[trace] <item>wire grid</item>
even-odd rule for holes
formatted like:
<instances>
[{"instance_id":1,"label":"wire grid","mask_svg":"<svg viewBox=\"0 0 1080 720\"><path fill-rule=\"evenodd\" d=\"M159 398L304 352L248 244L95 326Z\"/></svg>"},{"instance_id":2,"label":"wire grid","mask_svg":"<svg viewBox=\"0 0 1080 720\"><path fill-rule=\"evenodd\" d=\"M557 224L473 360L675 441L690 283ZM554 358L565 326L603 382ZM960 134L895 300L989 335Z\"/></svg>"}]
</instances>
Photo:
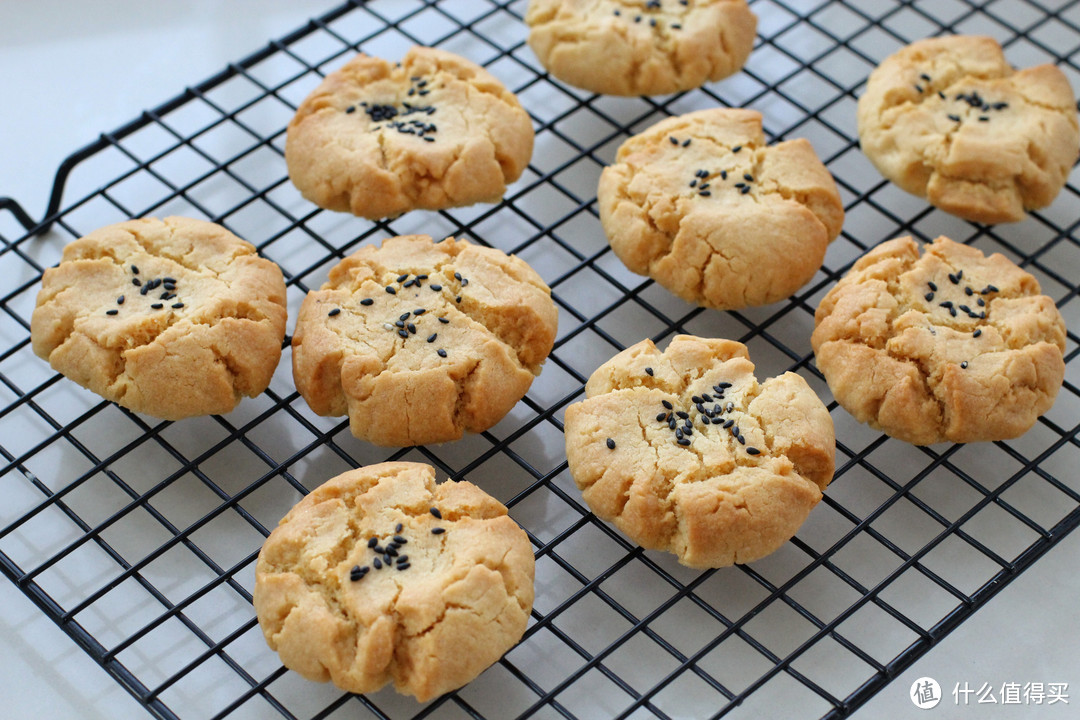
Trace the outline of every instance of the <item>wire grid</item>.
<instances>
[{"instance_id":1,"label":"wire grid","mask_svg":"<svg viewBox=\"0 0 1080 720\"><path fill-rule=\"evenodd\" d=\"M609 98L576 91L547 77L525 44L524 0L346 3L72 156L60 170L49 216L28 235L0 214L0 455L0 570L133 695L158 717L677 717L836 717L847 716L1080 523L1080 359L1079 243L1080 189L1076 174L1054 205L1021 224L984 228L952 218L884 183L857 149L854 103L871 67L902 45L925 36L951 32L995 35L1015 66L1057 62L1077 86L1080 1L1004 0L977 5L959 2L755 0L759 39L744 72L699 90L662 98ZM463 236L520 255L545 277L560 311L559 333L549 361L524 400L492 430L443 446L386 451L353 439L346 420L313 416L292 386L288 347L269 390L226 416L167 423L129 413L59 378L30 351L29 320L43 268L57 262L63 245L95 228L132 217L172 214L211 219L258 245L286 274L290 315L340 258L366 243L409 232ZM357 697L288 673L264 643L251 607L255 557L270 528L306 491L347 468L385 460L429 461L450 479L470 478L507 504L536 547L537 573L533 618L521 644L466 688L422 706L389 690ZM838 470L825 498L790 544L754 565L698 573L677 565L669 555L643 551L587 512L566 469L561 418L593 368L646 335L661 343L680 332L739 339L748 345L760 377L794 369L828 402L837 430ZM823 294L867 247L903 233L926 239L942 234L1009 256L1036 276L1067 318L1066 381L1054 407L1024 437L1007 442L917 448L873 432L836 407L808 347L814 309ZM847 210L845 229L812 282L788 302L725 314L692 307L623 268L610 252L597 220L595 189L600 171L624 139L665 116L718 105L758 109L770 138L808 137L837 179ZM288 183L283 159L284 127L302 97L357 50L395 59L414 43L442 47L486 66L520 96L538 131L533 162L501 203L373 222L312 209ZM0 206L25 223L20 207L5 199Z\"/></svg>"}]
</instances>

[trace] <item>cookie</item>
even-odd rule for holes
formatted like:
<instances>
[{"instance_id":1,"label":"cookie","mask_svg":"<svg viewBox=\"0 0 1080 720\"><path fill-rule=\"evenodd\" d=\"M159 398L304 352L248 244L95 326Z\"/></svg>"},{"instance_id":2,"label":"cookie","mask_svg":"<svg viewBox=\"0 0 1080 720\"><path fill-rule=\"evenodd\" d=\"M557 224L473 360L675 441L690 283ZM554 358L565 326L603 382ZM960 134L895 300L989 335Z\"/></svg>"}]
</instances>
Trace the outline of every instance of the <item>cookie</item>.
<instances>
[{"instance_id":1,"label":"cookie","mask_svg":"<svg viewBox=\"0 0 1080 720\"><path fill-rule=\"evenodd\" d=\"M408 446L460 439L465 431L480 432L497 423L526 393L553 345L558 317L547 286L524 261L496 250L449 238L435 243L429 236L415 235L385 239L380 247L365 246L333 268L321 290L309 292L300 309L293 339L293 370L297 388L313 411L320 415L348 415L353 435L381 446Z\"/></svg>"},{"instance_id":2,"label":"cookie","mask_svg":"<svg viewBox=\"0 0 1080 720\"><path fill-rule=\"evenodd\" d=\"M373 219L396 216L413 209L433 210L500 200L508 185L519 178L531 157L534 135L530 119L512 92L481 67L450 52L414 46L398 65L362 54L330 73L299 107L287 130L285 154L290 178L305 198L321 207Z\"/></svg>"},{"instance_id":3,"label":"cookie","mask_svg":"<svg viewBox=\"0 0 1080 720\"><path fill-rule=\"evenodd\" d=\"M267 388L280 357L286 322L285 285L281 271L273 262L259 257L254 247L215 223L171 216L133 220L101 228L65 246L60 264L45 271L30 325L33 351L64 376L129 410L171 420L200 415L228 413L244 396L256 396Z\"/></svg>"},{"instance_id":4,"label":"cookie","mask_svg":"<svg viewBox=\"0 0 1080 720\"><path fill-rule=\"evenodd\" d=\"M821 265L828 244L839 234L845 213L834 180L804 138L766 145L759 113L750 110L712 109L669 118L628 139L618 150L616 162L603 170L597 191L600 219L615 254L633 272L650 277L688 302L721 310L768 304L786 298L810 280Z\"/></svg>"},{"instance_id":5,"label":"cookie","mask_svg":"<svg viewBox=\"0 0 1080 720\"><path fill-rule=\"evenodd\" d=\"M258 620L269 646L278 652L284 665L312 681L331 681L346 692L371 693L392 682L397 691L423 702L460 687L472 680L520 640L527 626L534 595L534 559L528 538L499 502L468 481L436 483L433 467L419 463L389 462L349 471L326 482L294 506L266 540L257 560L253 600Z\"/></svg>"},{"instance_id":6,"label":"cookie","mask_svg":"<svg viewBox=\"0 0 1080 720\"><path fill-rule=\"evenodd\" d=\"M757 19L743 0L539 0L530 0L525 19L530 28L528 43L543 66L557 79L592 92L621 96L666 94L696 88L708 81L717 81L741 70L754 44Z\"/></svg>"},{"instance_id":7,"label":"cookie","mask_svg":"<svg viewBox=\"0 0 1080 720\"><path fill-rule=\"evenodd\" d=\"M566 449L570 472L594 514L612 523L640 546L674 553L681 564L696 568L720 567L754 561L774 551L793 536L820 499L834 472L835 444L833 425L827 409L800 376L789 372L758 384L746 347L737 342L680 335L661 353L649 339L631 346L598 368L587 381L584 401L570 405L565 412Z\"/></svg>"},{"instance_id":8,"label":"cookie","mask_svg":"<svg viewBox=\"0 0 1080 720\"><path fill-rule=\"evenodd\" d=\"M816 312L812 343L819 367L838 402L856 418L894 437L920 446L946 441L962 443L1008 439L1024 434L1051 406L1064 378L1065 325L1052 299L1042 294L1035 278L998 253L987 257L977 249L941 237L921 248L909 236L885 242L864 255L822 300Z\"/></svg>"},{"instance_id":9,"label":"cookie","mask_svg":"<svg viewBox=\"0 0 1080 720\"><path fill-rule=\"evenodd\" d=\"M990 37L953 36L917 41L884 60L869 76L866 89L858 102L858 131L863 152L885 177L909 193L925 198L934 206L965 219L987 224L1022 221L1027 211L1050 205L1064 185L1080 150L1080 138L1075 97L1066 76L1059 68L1048 64L1017 71L1007 63L1000 45Z\"/></svg>"}]
</instances>

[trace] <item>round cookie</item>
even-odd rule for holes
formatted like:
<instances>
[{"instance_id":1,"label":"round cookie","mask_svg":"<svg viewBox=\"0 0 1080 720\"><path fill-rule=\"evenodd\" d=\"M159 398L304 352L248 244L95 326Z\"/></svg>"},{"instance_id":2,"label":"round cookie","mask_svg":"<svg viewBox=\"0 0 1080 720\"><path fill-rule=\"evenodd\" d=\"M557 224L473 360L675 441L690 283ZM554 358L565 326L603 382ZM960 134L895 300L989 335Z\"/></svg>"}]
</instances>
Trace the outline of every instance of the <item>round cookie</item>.
<instances>
[{"instance_id":1,"label":"round cookie","mask_svg":"<svg viewBox=\"0 0 1080 720\"><path fill-rule=\"evenodd\" d=\"M564 416L568 467L589 506L599 518L610 521L641 547L673 552L681 563L695 569L751 562L773 552L793 536L820 499L834 472L835 444L833 425L827 409L800 376L789 372L759 384L745 346L729 340L676 336L662 354L649 339L621 352L594 372L585 386L586 400L569 406Z\"/></svg>"},{"instance_id":2,"label":"round cookie","mask_svg":"<svg viewBox=\"0 0 1080 720\"><path fill-rule=\"evenodd\" d=\"M666 94L696 88L708 81L717 81L741 70L753 46L757 20L744 0L530 0L525 19L530 28L528 43L543 66L557 79L592 92L621 96Z\"/></svg>"},{"instance_id":3,"label":"round cookie","mask_svg":"<svg viewBox=\"0 0 1080 720\"><path fill-rule=\"evenodd\" d=\"M253 600L259 623L270 647L278 652L284 665L312 681L331 681L341 689L356 693L372 693L392 681L397 691L423 702L467 684L520 640L527 626L534 595L534 557L526 534L507 514L505 506L468 481L436 483L433 467L419 463L389 462L349 471L326 482L295 505L266 540L257 560Z\"/></svg>"},{"instance_id":4,"label":"round cookie","mask_svg":"<svg viewBox=\"0 0 1080 720\"><path fill-rule=\"evenodd\" d=\"M413 47L398 65L361 54L330 74L301 104L288 126L285 154L290 178L306 199L321 207L373 219L395 216L414 209L439 209L500 200L508 184L519 178L531 156L534 138L531 120L514 95L486 70L462 57L434 48Z\"/></svg>"},{"instance_id":5,"label":"round cookie","mask_svg":"<svg viewBox=\"0 0 1080 720\"><path fill-rule=\"evenodd\" d=\"M137 219L101 228L65 246L59 266L45 270L30 326L33 351L69 379L130 410L169 420L231 411L244 395L255 396L267 388L280 357L286 322L285 284L279 267L258 256L254 247L217 224L193 219L171 217Z\"/></svg>"},{"instance_id":6,"label":"round cookie","mask_svg":"<svg viewBox=\"0 0 1080 720\"><path fill-rule=\"evenodd\" d=\"M618 150L616 162L602 171L598 191L599 216L614 253L633 272L648 276L688 302L721 310L768 304L786 298L809 281L822 264L827 246L839 233L844 219L843 207L834 180L804 138L766 146L759 113L750 110L712 109L669 118L628 139Z\"/></svg>"},{"instance_id":7,"label":"round cookie","mask_svg":"<svg viewBox=\"0 0 1080 720\"><path fill-rule=\"evenodd\" d=\"M953 36L917 41L884 60L870 75L865 91L858 101L858 129L862 150L885 177L909 193L926 198L932 205L960 217L980 223L1019 222L1027 211L1050 205L1066 182L1080 150L1080 139L1075 96L1063 71L1049 64L1016 71L1007 63L1000 45L991 37Z\"/></svg>"},{"instance_id":8,"label":"round cookie","mask_svg":"<svg viewBox=\"0 0 1080 720\"><path fill-rule=\"evenodd\" d=\"M417 235L385 239L380 247L365 246L333 268L321 290L309 292L301 307L293 339L293 371L297 388L315 413L322 415L348 415L354 436L382 446L408 446L460 439L465 431L480 432L497 423L523 397L554 344L558 314L545 283L524 261L496 250L449 238L435 243L429 236Z\"/></svg>"},{"instance_id":9,"label":"round cookie","mask_svg":"<svg viewBox=\"0 0 1080 720\"><path fill-rule=\"evenodd\" d=\"M1064 378L1065 325L1052 299L1042 294L1035 278L998 253L986 257L979 250L941 237L921 249L910 237L886 241L863 256L818 305L812 342L818 365L837 401L857 419L904 441L923 446L943 441L970 442L1009 439L1023 434L1050 408Z\"/></svg>"}]
</instances>

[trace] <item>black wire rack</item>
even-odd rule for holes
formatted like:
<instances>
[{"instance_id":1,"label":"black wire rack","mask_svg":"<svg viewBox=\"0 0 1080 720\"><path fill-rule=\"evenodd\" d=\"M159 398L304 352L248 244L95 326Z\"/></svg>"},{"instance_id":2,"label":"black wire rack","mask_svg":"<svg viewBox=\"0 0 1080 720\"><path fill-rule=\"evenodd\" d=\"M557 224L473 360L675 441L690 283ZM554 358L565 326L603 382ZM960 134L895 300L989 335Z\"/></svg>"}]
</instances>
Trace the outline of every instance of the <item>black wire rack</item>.
<instances>
[{"instance_id":1,"label":"black wire rack","mask_svg":"<svg viewBox=\"0 0 1080 720\"><path fill-rule=\"evenodd\" d=\"M72 155L60 168L46 217L36 223L13 200L0 199L0 299L0 571L156 717L246 717L843 717L852 713L1080 523L1080 299L1080 185L1075 174L1053 206L1016 225L980 227L945 215L883 181L858 150L854 106L870 68L906 42L941 33L989 34L1000 40L1014 66L1056 62L1079 87L1080 1L756 0L758 42L743 73L691 92L656 98L612 98L583 93L549 78L525 44L524 0L381 1L345 3ZM170 213L222 222L283 268L292 318L307 289L320 286L332 264L365 243L412 232L462 236L520 255L551 285L561 318L555 349L526 398L492 430L443 446L384 451L352 438L346 420L314 417L292 386L288 348L269 390L225 416L166 423L129 413L58 377L29 348L29 321L43 268L55 264L65 243L107 223ZM507 504L536 547L536 603L522 643L467 687L423 706L387 690L364 697L308 682L285 670L264 643L251 606L255 557L270 528L309 489L348 468L390 459L429 461L447 478L473 480ZM661 343L680 332L738 339L748 345L761 375L796 370L829 404L838 434L837 473L824 499L792 542L753 565L697 573L637 547L588 512L566 471L561 416L597 365L646 335ZM942 234L1010 257L1036 276L1067 318L1066 380L1055 405L1025 436L1010 442L914 447L871 431L839 409L814 365L809 343L817 301L857 257L876 243L905 233L926 239ZM785 303L726 314L692 307L623 268L610 252L597 219L595 196L599 173L625 138L665 116L718 105L758 109L770 138L808 137L836 178L848 212L845 228L813 281ZM395 59L414 43L441 47L480 62L518 94L538 131L534 161L501 203L373 222L314 209L288 182L283 158L284 128L302 97L357 50Z\"/></svg>"}]
</instances>

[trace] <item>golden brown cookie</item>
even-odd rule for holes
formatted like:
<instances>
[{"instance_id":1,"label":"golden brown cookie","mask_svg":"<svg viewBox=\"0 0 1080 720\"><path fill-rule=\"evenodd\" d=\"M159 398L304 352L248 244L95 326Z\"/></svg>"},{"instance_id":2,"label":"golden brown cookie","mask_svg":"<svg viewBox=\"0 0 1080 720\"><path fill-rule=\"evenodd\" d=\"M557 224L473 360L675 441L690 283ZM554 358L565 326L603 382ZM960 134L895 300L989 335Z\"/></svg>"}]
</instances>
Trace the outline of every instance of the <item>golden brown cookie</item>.
<instances>
[{"instance_id":1,"label":"golden brown cookie","mask_svg":"<svg viewBox=\"0 0 1080 720\"><path fill-rule=\"evenodd\" d=\"M566 408L565 435L569 468L588 505L599 518L610 521L641 547L673 552L682 564L699 569L751 562L774 551L795 534L833 477L835 450L834 428L827 409L800 376L789 372L759 384L745 346L729 340L676 336L662 354L649 339L621 352L594 372L586 384L586 400Z\"/></svg>"},{"instance_id":2,"label":"golden brown cookie","mask_svg":"<svg viewBox=\"0 0 1080 720\"><path fill-rule=\"evenodd\" d=\"M998 43L990 37L953 36L916 41L886 59L872 72L858 104L858 128L862 150L885 177L909 193L925 198L934 206L965 219L983 223L1015 222L1024 219L1026 211L1050 205L1065 183L1080 150L1080 139L1075 96L1063 71L1049 64L1017 71L1008 64Z\"/></svg>"},{"instance_id":3,"label":"golden brown cookie","mask_svg":"<svg viewBox=\"0 0 1080 720\"><path fill-rule=\"evenodd\" d=\"M408 446L459 439L465 431L480 432L497 423L527 391L553 346L558 316L548 287L524 261L496 250L449 238L435 243L429 236L415 235L386 239L380 247L366 246L333 267L322 289L310 292L301 306L293 339L293 369L296 386L314 412L321 415L349 415L352 434L381 446Z\"/></svg>"},{"instance_id":4,"label":"golden brown cookie","mask_svg":"<svg viewBox=\"0 0 1080 720\"><path fill-rule=\"evenodd\" d=\"M602 171L598 192L599 216L614 252L632 272L649 276L685 301L722 310L767 304L786 298L808 282L820 267L828 245L839 233L844 219L842 202L832 177L804 138L766 146L759 113L750 110L712 109L666 119L622 143L615 163Z\"/></svg>"},{"instance_id":5,"label":"golden brown cookie","mask_svg":"<svg viewBox=\"0 0 1080 720\"><path fill-rule=\"evenodd\" d=\"M287 131L285 154L290 178L306 199L322 207L374 219L395 216L413 209L439 209L500 200L508 185L521 175L531 156L534 138L531 120L514 95L482 67L449 52L414 46L398 65L361 54L330 74L300 106Z\"/></svg>"},{"instance_id":6,"label":"golden brown cookie","mask_svg":"<svg viewBox=\"0 0 1080 720\"><path fill-rule=\"evenodd\" d=\"M818 365L837 401L855 417L899 439L919 445L941 442L970 442L1008 439L1024 434L1051 406L1064 378L1065 325L1052 299L1042 294L1035 278L998 253L987 257L977 249L940 237L921 249L909 236L885 242L864 255L823 299L816 311L816 328L811 339Z\"/></svg>"},{"instance_id":7,"label":"golden brown cookie","mask_svg":"<svg viewBox=\"0 0 1080 720\"><path fill-rule=\"evenodd\" d=\"M543 66L555 77L574 86L598 93L623 96L664 94L696 88L708 81L721 80L742 68L754 44L757 19L744 0L530 0L525 19L530 27L529 44Z\"/></svg>"},{"instance_id":8,"label":"golden brown cookie","mask_svg":"<svg viewBox=\"0 0 1080 720\"><path fill-rule=\"evenodd\" d=\"M67 378L130 410L170 420L192 416L225 413L233 409L244 395L255 396L267 388L280 357L286 322L285 284L279 267L257 255L254 247L220 226L200 220L172 217L131 220L99 229L65 246L60 265L45 271L30 327L34 352Z\"/></svg>"},{"instance_id":9,"label":"golden brown cookie","mask_svg":"<svg viewBox=\"0 0 1080 720\"><path fill-rule=\"evenodd\" d=\"M329 681L349 692L370 694L392 681L397 691L426 701L468 683L519 641L526 628L533 601L534 559L526 533L508 516L505 506L468 481L436 483L432 466L393 461L352 470L327 481L293 507L267 539L258 557L253 598L258 619L269 646L278 652L285 666L314 681Z\"/></svg>"}]
</instances>

